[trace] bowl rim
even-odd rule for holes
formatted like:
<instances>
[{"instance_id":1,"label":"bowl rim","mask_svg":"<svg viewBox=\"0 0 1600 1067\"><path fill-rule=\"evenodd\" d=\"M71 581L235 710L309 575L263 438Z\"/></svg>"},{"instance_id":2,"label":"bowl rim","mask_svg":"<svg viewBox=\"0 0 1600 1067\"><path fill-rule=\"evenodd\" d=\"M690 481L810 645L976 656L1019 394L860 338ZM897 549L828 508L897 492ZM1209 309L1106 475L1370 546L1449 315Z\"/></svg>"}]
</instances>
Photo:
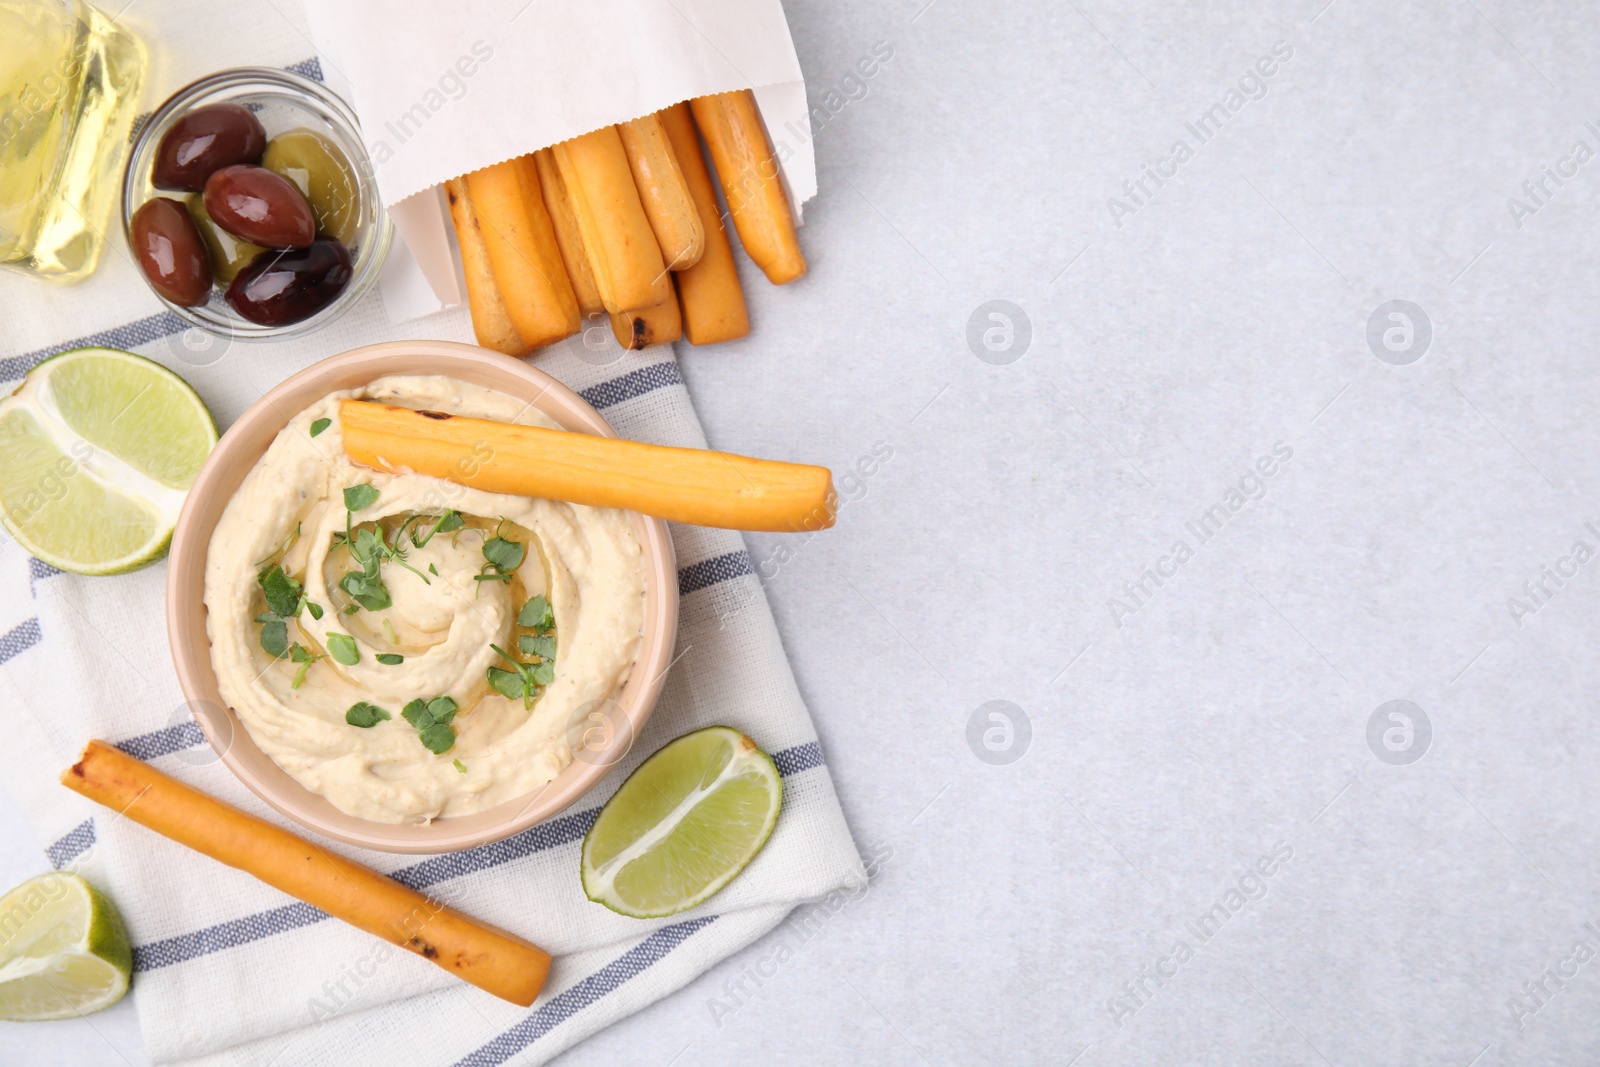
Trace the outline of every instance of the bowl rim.
<instances>
[{"instance_id":1,"label":"bowl rim","mask_svg":"<svg viewBox=\"0 0 1600 1067\"><path fill-rule=\"evenodd\" d=\"M203 598L206 555L214 526L243 479L292 417L319 397L394 374L433 374L453 377L510 393L528 401L567 429L616 437L616 432L594 408L553 376L522 361L471 344L406 340L367 345L326 358L285 379L253 403L222 436L190 488L172 536L166 585L166 628L173 663L187 706L217 757L257 797L297 825L343 843L382 852L410 854L452 852L502 840L560 813L587 793L626 755L627 745L605 749L600 759L574 758L552 782L536 791L474 814L437 819L425 825L380 823L346 814L293 779L256 746L247 729L219 693L212 664ZM645 608L640 648L631 674L614 700L621 719L614 730L628 742L638 738L663 689L673 657L679 607L676 557L666 522L630 512L641 548L645 582Z\"/></svg>"},{"instance_id":2,"label":"bowl rim","mask_svg":"<svg viewBox=\"0 0 1600 1067\"><path fill-rule=\"evenodd\" d=\"M302 337L334 322L350 310L374 287L381 275L393 243L394 227L380 197L358 117L350 105L325 84L286 69L263 66L240 66L215 71L178 88L150 113L128 150L121 183L121 216L123 239L131 243L132 216L148 199L135 200L135 191L150 183L135 179L136 168L149 165L154 146L178 113L206 102L204 97L229 88L265 81L312 98L335 115L345 127L348 138L360 151L360 157L349 160L359 184L372 203L375 216L374 231L352 258L353 273L350 282L327 306L301 321L271 327L249 322L230 310L228 319L216 322L191 308L171 303L139 274L158 301L187 324L218 336L250 342ZM180 198L184 194L156 189L153 195Z\"/></svg>"}]
</instances>

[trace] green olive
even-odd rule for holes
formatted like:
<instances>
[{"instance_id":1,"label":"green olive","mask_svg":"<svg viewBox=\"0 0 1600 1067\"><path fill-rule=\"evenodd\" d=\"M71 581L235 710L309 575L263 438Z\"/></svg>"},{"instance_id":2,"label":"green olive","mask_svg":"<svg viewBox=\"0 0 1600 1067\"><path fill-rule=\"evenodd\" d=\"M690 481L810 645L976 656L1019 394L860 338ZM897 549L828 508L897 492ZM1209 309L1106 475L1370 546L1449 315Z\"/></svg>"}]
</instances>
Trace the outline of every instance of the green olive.
<instances>
[{"instance_id":1,"label":"green olive","mask_svg":"<svg viewBox=\"0 0 1600 1067\"><path fill-rule=\"evenodd\" d=\"M196 192L185 196L185 204L210 254L213 274L218 282L225 286L264 249L260 246L242 240L218 226L209 216L205 208L202 193Z\"/></svg>"},{"instance_id":2,"label":"green olive","mask_svg":"<svg viewBox=\"0 0 1600 1067\"><path fill-rule=\"evenodd\" d=\"M352 246L360 215L360 193L354 171L344 153L325 137L309 129L297 129L275 136L268 142L261 165L281 175L296 185L309 202L316 217L318 235L337 240L347 246Z\"/></svg>"}]
</instances>

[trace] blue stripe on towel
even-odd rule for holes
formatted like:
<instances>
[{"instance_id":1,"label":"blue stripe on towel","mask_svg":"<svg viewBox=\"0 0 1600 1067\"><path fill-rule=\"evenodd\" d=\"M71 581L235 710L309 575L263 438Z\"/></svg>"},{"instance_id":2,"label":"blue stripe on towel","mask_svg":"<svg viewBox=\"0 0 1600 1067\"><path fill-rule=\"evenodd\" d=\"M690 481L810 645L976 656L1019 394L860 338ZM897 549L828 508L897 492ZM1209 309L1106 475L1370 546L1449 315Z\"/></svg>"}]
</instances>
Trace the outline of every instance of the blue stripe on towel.
<instances>
[{"instance_id":1,"label":"blue stripe on towel","mask_svg":"<svg viewBox=\"0 0 1600 1067\"><path fill-rule=\"evenodd\" d=\"M4 663L29 648L39 643L41 639L41 632L38 619L34 617L26 620L7 632L0 636L0 663Z\"/></svg>"},{"instance_id":2,"label":"blue stripe on towel","mask_svg":"<svg viewBox=\"0 0 1600 1067\"><path fill-rule=\"evenodd\" d=\"M28 562L30 582L30 592L34 591L34 587L39 580L62 574L61 570L49 564L30 556Z\"/></svg>"},{"instance_id":3,"label":"blue stripe on towel","mask_svg":"<svg viewBox=\"0 0 1600 1067\"><path fill-rule=\"evenodd\" d=\"M147 761L179 751L206 744L204 735L196 723L188 721L135 737L116 744L117 748L141 761Z\"/></svg>"},{"instance_id":4,"label":"blue stripe on towel","mask_svg":"<svg viewBox=\"0 0 1600 1067\"><path fill-rule=\"evenodd\" d=\"M579 396L595 408L601 410L664 387L683 384L676 362L663 362L640 368L580 391Z\"/></svg>"},{"instance_id":5,"label":"blue stripe on towel","mask_svg":"<svg viewBox=\"0 0 1600 1067\"><path fill-rule=\"evenodd\" d=\"M814 741L786 749L774 754L772 758L781 776L787 777L816 767L825 766L825 761L819 742Z\"/></svg>"},{"instance_id":6,"label":"blue stripe on towel","mask_svg":"<svg viewBox=\"0 0 1600 1067\"><path fill-rule=\"evenodd\" d=\"M508 839L459 852L441 855L392 872L390 877L411 888L420 890L446 880L489 869L538 852L581 840L595 821L599 808L568 815L563 815L539 824Z\"/></svg>"},{"instance_id":7,"label":"blue stripe on towel","mask_svg":"<svg viewBox=\"0 0 1600 1067\"><path fill-rule=\"evenodd\" d=\"M545 850L580 841L597 816L599 809L590 809L544 822L506 840L458 853L437 856L391 873L395 880L418 890L457 877L490 869ZM328 914L300 902L134 948L134 971L146 971L176 964L322 921ZM818 742L810 742L774 753L774 762L785 776L825 765ZM82 825L46 850L52 855L85 830ZM81 851L94 843L94 832L91 825Z\"/></svg>"},{"instance_id":8,"label":"blue stripe on towel","mask_svg":"<svg viewBox=\"0 0 1600 1067\"><path fill-rule=\"evenodd\" d=\"M148 971L252 942L276 934L321 922L329 917L325 912L301 902L292 904L174 937L133 947L133 970Z\"/></svg>"},{"instance_id":9,"label":"blue stripe on towel","mask_svg":"<svg viewBox=\"0 0 1600 1067\"><path fill-rule=\"evenodd\" d=\"M716 920L718 916L707 916L664 927L654 932L611 962L551 999L520 1022L457 1062L453 1067L497 1067L537 1041L548 1032L660 961L695 933Z\"/></svg>"},{"instance_id":10,"label":"blue stripe on towel","mask_svg":"<svg viewBox=\"0 0 1600 1067\"><path fill-rule=\"evenodd\" d=\"M310 79L320 83L325 81L319 58L313 55L313 57L285 67L287 71Z\"/></svg>"},{"instance_id":11,"label":"blue stripe on towel","mask_svg":"<svg viewBox=\"0 0 1600 1067\"><path fill-rule=\"evenodd\" d=\"M184 321L171 311L163 311L157 314L128 324L70 340L17 356L0 359L0 381L9 381L21 378L25 373L48 357L74 348L100 346L125 349L137 347L182 332L186 327Z\"/></svg>"},{"instance_id":12,"label":"blue stripe on towel","mask_svg":"<svg viewBox=\"0 0 1600 1067\"><path fill-rule=\"evenodd\" d=\"M54 868L60 870L94 845L96 836L93 818L85 820L67 834L49 846L46 850L47 857Z\"/></svg>"},{"instance_id":13,"label":"blue stripe on towel","mask_svg":"<svg viewBox=\"0 0 1600 1067\"><path fill-rule=\"evenodd\" d=\"M742 549L678 569L679 594L683 596L715 584L754 573L752 561L747 551Z\"/></svg>"}]
</instances>

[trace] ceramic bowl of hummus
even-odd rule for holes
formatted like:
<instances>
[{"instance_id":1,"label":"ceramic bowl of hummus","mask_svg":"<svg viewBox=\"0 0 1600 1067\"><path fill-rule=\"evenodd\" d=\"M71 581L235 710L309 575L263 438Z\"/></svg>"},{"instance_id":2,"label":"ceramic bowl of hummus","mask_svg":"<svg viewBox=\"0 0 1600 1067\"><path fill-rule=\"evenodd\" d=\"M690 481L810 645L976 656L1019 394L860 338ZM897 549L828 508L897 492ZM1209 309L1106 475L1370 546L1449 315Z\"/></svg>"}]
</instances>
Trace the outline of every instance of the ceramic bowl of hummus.
<instances>
[{"instance_id":1,"label":"ceramic bowl of hummus","mask_svg":"<svg viewBox=\"0 0 1600 1067\"><path fill-rule=\"evenodd\" d=\"M351 845L391 852L430 853L464 849L508 837L563 810L599 781L639 733L665 682L676 630L678 580L666 523L631 512L487 492L404 470L380 471L354 465L342 450L337 404L348 397L436 412L616 436L593 408L550 376L518 360L469 345L406 341L367 346L323 361L284 381L249 409L226 433L196 480L174 533L169 566L167 623L174 664L191 712L220 759L261 799L300 825Z\"/></svg>"}]
</instances>

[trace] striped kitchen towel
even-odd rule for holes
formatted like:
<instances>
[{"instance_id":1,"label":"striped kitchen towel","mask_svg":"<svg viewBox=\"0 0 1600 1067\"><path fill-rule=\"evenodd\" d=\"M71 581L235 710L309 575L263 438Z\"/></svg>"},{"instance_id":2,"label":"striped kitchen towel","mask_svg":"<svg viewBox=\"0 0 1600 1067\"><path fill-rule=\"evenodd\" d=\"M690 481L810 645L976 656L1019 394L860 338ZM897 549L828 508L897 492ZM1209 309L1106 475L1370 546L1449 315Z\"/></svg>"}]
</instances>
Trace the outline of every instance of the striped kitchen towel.
<instances>
[{"instance_id":1,"label":"striped kitchen towel","mask_svg":"<svg viewBox=\"0 0 1600 1067\"><path fill-rule=\"evenodd\" d=\"M391 946L80 799L55 781L89 737L98 737L252 813L280 822L215 757L182 703L164 641L164 563L122 577L88 578L57 572L8 542L0 551L0 716L12 756L0 764L0 783L37 831L54 867L79 871L110 892L126 917L135 947L134 996L151 1062L250 1065L328 1063L535 1064L668 993L777 925L796 904L864 884L863 868L842 817L822 753L740 534L674 526L682 602L677 652L664 695L633 751L592 794L561 815L508 840L460 853L417 859L329 846L467 913L527 937L557 957L547 989L531 1010L512 1007ZM764 851L729 887L697 910L665 920L629 920L585 899L578 878L579 846L599 807L637 764L674 736L714 723L739 727L772 753L785 780L784 812ZM98 274L79 289L50 289L16 277L0 278L0 310L15 348L0 354L0 382L13 382L51 353L91 343L128 348L164 363L193 383L224 427L266 389L315 360L367 343L410 336L471 341L470 323L461 309L395 327L373 295L337 323L309 337L264 345L207 340L158 307L125 258L112 250ZM631 353L574 339L538 356L538 365L578 390L626 437L694 448L706 445L670 347ZM264 32L245 61L273 62L316 75L299 34Z\"/></svg>"},{"instance_id":2,"label":"striped kitchen towel","mask_svg":"<svg viewBox=\"0 0 1600 1067\"><path fill-rule=\"evenodd\" d=\"M281 821L235 781L204 741L177 689L164 639L164 563L115 578L88 578L60 573L8 544L0 568L7 593L0 637L0 672L10 692L0 712L19 759L5 761L0 780L39 833L53 866L81 871L108 890L125 913L135 945L135 995L151 1061L232 1064L377 1062L386 1054L408 1063L539 1063L598 1028L657 999L775 926L793 906L864 880L808 714L801 701L741 538L737 533L674 526L682 606L677 654L663 698L630 756L572 810L505 841L464 852L418 859L331 846L439 900L533 940L557 956L549 988L531 1011L514 1008L272 889L81 801L54 781L89 737L107 738L129 753L260 816ZM668 740L697 727L721 723L742 728L773 754L786 783L784 813L767 847L738 879L700 909L665 921L628 920L584 899L577 875L580 843L601 804L638 763ZM539 365L573 386L627 437L695 448L705 445L670 348L660 347L599 366L577 341L539 357ZM129 346L186 374L223 418L259 391L318 356L399 333L368 308L327 335L268 348L238 345L204 368L172 356L178 322L161 314L71 342ZM466 319L451 312L410 328L453 339L468 335ZM19 371L46 351L15 356L3 365Z\"/></svg>"}]
</instances>

